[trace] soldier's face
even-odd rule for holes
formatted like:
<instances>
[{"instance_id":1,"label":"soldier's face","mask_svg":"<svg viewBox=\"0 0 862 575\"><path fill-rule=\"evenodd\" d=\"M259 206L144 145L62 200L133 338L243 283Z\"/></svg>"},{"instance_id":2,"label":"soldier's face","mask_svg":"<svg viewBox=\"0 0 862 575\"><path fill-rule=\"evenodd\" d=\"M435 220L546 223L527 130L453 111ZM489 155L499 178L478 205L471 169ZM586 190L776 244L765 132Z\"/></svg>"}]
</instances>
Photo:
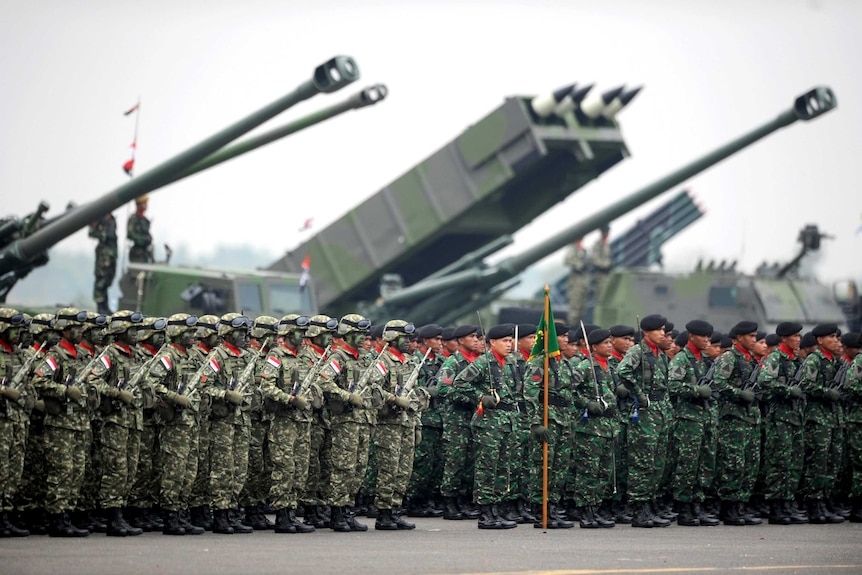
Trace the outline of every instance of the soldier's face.
<instances>
[{"instance_id":1,"label":"soldier's face","mask_svg":"<svg viewBox=\"0 0 862 575\"><path fill-rule=\"evenodd\" d=\"M752 351L756 355L761 357L766 355L767 349L767 345L765 339L756 340Z\"/></svg>"},{"instance_id":2,"label":"soldier's face","mask_svg":"<svg viewBox=\"0 0 862 575\"><path fill-rule=\"evenodd\" d=\"M711 343L705 348L704 352L709 358L714 359L718 358L721 354L721 349L719 343Z\"/></svg>"},{"instance_id":3,"label":"soldier's face","mask_svg":"<svg viewBox=\"0 0 862 575\"><path fill-rule=\"evenodd\" d=\"M191 347L195 344L196 340L196 336L195 332L191 330L187 330L181 334L179 345L187 349Z\"/></svg>"},{"instance_id":4,"label":"soldier's face","mask_svg":"<svg viewBox=\"0 0 862 575\"><path fill-rule=\"evenodd\" d=\"M645 338L651 342L652 344L661 349L666 349L662 347L666 341L664 329L645 331L643 333Z\"/></svg>"},{"instance_id":5,"label":"soldier's face","mask_svg":"<svg viewBox=\"0 0 862 575\"><path fill-rule=\"evenodd\" d=\"M748 351L753 351L756 343L756 333L751 333L737 336L736 340L742 347Z\"/></svg>"},{"instance_id":6,"label":"soldier's face","mask_svg":"<svg viewBox=\"0 0 862 575\"><path fill-rule=\"evenodd\" d=\"M593 350L598 357L606 358L610 356L612 352L613 348L611 338L607 338L593 346Z\"/></svg>"},{"instance_id":7,"label":"soldier's face","mask_svg":"<svg viewBox=\"0 0 862 575\"><path fill-rule=\"evenodd\" d=\"M490 345L493 350L500 355L505 356L509 354L513 351L514 339L512 336L502 338L490 340Z\"/></svg>"},{"instance_id":8,"label":"soldier's face","mask_svg":"<svg viewBox=\"0 0 862 575\"><path fill-rule=\"evenodd\" d=\"M475 353L481 351L480 341L477 335L474 333L457 339L460 345L466 349Z\"/></svg>"},{"instance_id":9,"label":"soldier's face","mask_svg":"<svg viewBox=\"0 0 862 575\"><path fill-rule=\"evenodd\" d=\"M795 352L798 352L800 347L801 341L801 333L797 333L789 336L785 336L781 337L781 344Z\"/></svg>"},{"instance_id":10,"label":"soldier's face","mask_svg":"<svg viewBox=\"0 0 862 575\"><path fill-rule=\"evenodd\" d=\"M531 334L531 335L518 338L518 348L528 354L532 349L535 342L536 336L535 334ZM560 339L561 339L558 335L558 343ZM564 344L560 343L560 347Z\"/></svg>"},{"instance_id":11,"label":"soldier's face","mask_svg":"<svg viewBox=\"0 0 862 575\"><path fill-rule=\"evenodd\" d=\"M625 355L634 344L634 340L633 336L626 336L622 337L612 337L611 339L612 345L614 350L621 355Z\"/></svg>"},{"instance_id":12,"label":"soldier's face","mask_svg":"<svg viewBox=\"0 0 862 575\"><path fill-rule=\"evenodd\" d=\"M710 345L711 336L703 336L690 334L689 339L690 343L697 349L703 351L707 349Z\"/></svg>"},{"instance_id":13,"label":"soldier's face","mask_svg":"<svg viewBox=\"0 0 862 575\"><path fill-rule=\"evenodd\" d=\"M8 343L14 346L16 344L20 341L20 335L21 331L19 327L12 327L7 329L4 335L4 337Z\"/></svg>"},{"instance_id":14,"label":"soldier's face","mask_svg":"<svg viewBox=\"0 0 862 575\"><path fill-rule=\"evenodd\" d=\"M836 333L826 336L816 338L819 346L835 356L841 353L842 345Z\"/></svg>"},{"instance_id":15,"label":"soldier's face","mask_svg":"<svg viewBox=\"0 0 862 575\"><path fill-rule=\"evenodd\" d=\"M438 336L434 338L427 338L423 340L423 344L426 349L431 349L432 353L436 354L441 352L443 347L443 343L442 336Z\"/></svg>"}]
</instances>

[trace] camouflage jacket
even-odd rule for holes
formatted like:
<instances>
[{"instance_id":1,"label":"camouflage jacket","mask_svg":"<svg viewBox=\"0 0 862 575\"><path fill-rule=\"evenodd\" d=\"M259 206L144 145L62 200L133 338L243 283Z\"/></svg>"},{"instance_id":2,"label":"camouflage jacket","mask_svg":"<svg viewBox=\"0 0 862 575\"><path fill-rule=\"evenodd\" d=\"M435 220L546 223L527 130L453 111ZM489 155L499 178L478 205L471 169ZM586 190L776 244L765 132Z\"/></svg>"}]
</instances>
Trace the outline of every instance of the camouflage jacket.
<instances>
[{"instance_id":1,"label":"camouflage jacket","mask_svg":"<svg viewBox=\"0 0 862 575\"><path fill-rule=\"evenodd\" d=\"M223 342L210 352L205 360L192 377L189 385L211 399L210 418L238 424L242 422L240 406L232 404L225 399L226 392L234 389L238 384L238 379L248 360L248 353L229 344ZM244 403L250 402L250 396L246 395Z\"/></svg>"},{"instance_id":2,"label":"camouflage jacket","mask_svg":"<svg viewBox=\"0 0 862 575\"><path fill-rule=\"evenodd\" d=\"M704 399L699 396L697 390L701 377L705 376L709 368L705 356L694 353L689 344L682 350L669 362L668 375L668 389L674 408L674 414L676 418L692 420L701 420L710 418L709 410L711 403L709 399Z\"/></svg>"},{"instance_id":3,"label":"camouflage jacket","mask_svg":"<svg viewBox=\"0 0 862 575\"><path fill-rule=\"evenodd\" d=\"M418 410L409 408L403 410L396 407L392 404L396 396L396 392L402 389L409 378L414 366L413 356L402 354L396 350L389 348L380 358L382 377L378 379L383 406L378 413L378 423L399 423L406 426L421 424Z\"/></svg>"},{"instance_id":4,"label":"camouflage jacket","mask_svg":"<svg viewBox=\"0 0 862 575\"><path fill-rule=\"evenodd\" d=\"M548 389L548 419L562 426L567 426L571 423L573 406L572 401L573 392L577 375L575 367L563 358L549 358ZM544 419L544 356L537 356L526 362L523 383L523 393L526 415L531 425L543 425Z\"/></svg>"},{"instance_id":5,"label":"camouflage jacket","mask_svg":"<svg viewBox=\"0 0 862 575\"><path fill-rule=\"evenodd\" d=\"M566 253L564 263L567 267L571 268L573 272L577 272L579 273L585 271L587 265L588 257L587 251L581 246L574 242L569 248Z\"/></svg>"},{"instance_id":6,"label":"camouflage jacket","mask_svg":"<svg viewBox=\"0 0 862 575\"><path fill-rule=\"evenodd\" d=\"M763 393L763 397L766 404L766 412L769 417L800 427L803 423L804 409L805 400L801 399L793 399L790 395L791 388L799 385L793 378L802 362L794 355L789 354L780 346L763 360L758 378L758 384Z\"/></svg>"},{"instance_id":7,"label":"camouflage jacket","mask_svg":"<svg viewBox=\"0 0 862 575\"><path fill-rule=\"evenodd\" d=\"M444 404L450 404L458 408L472 411L475 407L470 398L459 392L453 384L457 375L473 362L479 356L465 356L460 349L445 359L437 374L438 396Z\"/></svg>"},{"instance_id":8,"label":"camouflage jacket","mask_svg":"<svg viewBox=\"0 0 862 575\"><path fill-rule=\"evenodd\" d=\"M616 417L617 410L615 390L617 385L617 376L609 370L609 365L598 357L594 357L592 362L588 359L583 360L577 365L573 401L576 416L573 423L573 428L575 432L604 437L614 437L617 428ZM597 401L597 389L599 396L606 407L601 415L588 414L588 402Z\"/></svg>"},{"instance_id":9,"label":"camouflage jacket","mask_svg":"<svg viewBox=\"0 0 862 575\"><path fill-rule=\"evenodd\" d=\"M609 243L600 239L592 246L589 256L589 260L593 271L600 272L609 272L613 265L613 260L611 247Z\"/></svg>"},{"instance_id":10,"label":"camouflage jacket","mask_svg":"<svg viewBox=\"0 0 862 575\"><path fill-rule=\"evenodd\" d=\"M94 387L101 395L100 408L103 422L116 424L126 428L137 429L137 419L133 411L140 410L143 401L142 392L140 385L132 385L133 349L121 343L114 343L107 347L107 351L95 365L87 376L88 384ZM131 391L133 397L131 405L117 399L105 395L114 389Z\"/></svg>"},{"instance_id":11,"label":"camouflage jacket","mask_svg":"<svg viewBox=\"0 0 862 575\"><path fill-rule=\"evenodd\" d=\"M129 217L127 225L127 238L134 244L135 248L147 250L152 246L152 238L150 230L150 220L144 216L136 212Z\"/></svg>"},{"instance_id":12,"label":"camouflage jacket","mask_svg":"<svg viewBox=\"0 0 862 575\"><path fill-rule=\"evenodd\" d=\"M753 403L747 403L741 398L741 394L744 390L756 365L752 356L743 351L736 345L716 359L714 374L714 387L719 395L719 418L730 417L755 425L759 420L759 408Z\"/></svg>"},{"instance_id":13,"label":"camouflage jacket","mask_svg":"<svg viewBox=\"0 0 862 575\"><path fill-rule=\"evenodd\" d=\"M470 404L477 407L470 424L479 427L503 427L511 431L513 421L517 411L517 398L516 394L517 378L513 364L492 350L484 353L458 374L452 384L461 395L467 398ZM499 402L493 410L481 407L482 398L487 395L493 395L495 391L499 398Z\"/></svg>"},{"instance_id":14,"label":"camouflage jacket","mask_svg":"<svg viewBox=\"0 0 862 575\"><path fill-rule=\"evenodd\" d=\"M309 383L309 388L305 391L312 399L312 422L326 429L330 429L330 424L331 416L324 400L322 389L317 378ZM299 362L299 378L300 382L304 381L305 377L314 366L323 356L324 349L310 345L305 345L300 349L298 354ZM327 360L324 356L323 361Z\"/></svg>"},{"instance_id":15,"label":"camouflage jacket","mask_svg":"<svg viewBox=\"0 0 862 575\"><path fill-rule=\"evenodd\" d=\"M77 377L77 348L66 340L62 340L50 349L35 369L33 380L33 384L40 397L45 401L46 409L45 425L53 427L62 428L78 431L85 431L89 429L90 424L85 397L76 402L69 401L66 396L66 387L74 384Z\"/></svg>"},{"instance_id":16,"label":"camouflage jacket","mask_svg":"<svg viewBox=\"0 0 862 575\"><path fill-rule=\"evenodd\" d=\"M270 350L260 373L260 388L263 395L265 408L274 413L277 419L290 419L295 421L310 422L311 418L310 406L303 410L296 408L291 402L291 397L298 393L302 378L300 377L301 363L296 351L288 346L280 344Z\"/></svg>"},{"instance_id":17,"label":"camouflage jacket","mask_svg":"<svg viewBox=\"0 0 862 575\"><path fill-rule=\"evenodd\" d=\"M437 376L444 362L447 358L441 354L435 354L431 352L420 370L419 381L419 385L430 392L433 387L435 392L439 392L437 385L438 381ZM429 399L429 405L428 409L422 412L422 421L423 427L429 427L442 428L442 416L440 410L440 402L436 396ZM421 362L424 352L417 350L414 355L416 359Z\"/></svg>"},{"instance_id":18,"label":"camouflage jacket","mask_svg":"<svg viewBox=\"0 0 862 575\"><path fill-rule=\"evenodd\" d=\"M640 344L632 347L620 362L617 368L617 375L621 383L627 387L633 396L641 395L650 397L648 401L639 401L639 409L649 409L649 403L666 399L668 362L667 356L662 353L643 340Z\"/></svg>"},{"instance_id":19,"label":"camouflage jacket","mask_svg":"<svg viewBox=\"0 0 862 575\"><path fill-rule=\"evenodd\" d=\"M371 409L371 390L375 384L370 380L364 385L362 390L358 389L358 385L367 366L373 357L363 360L363 354L358 350L346 346L336 348L324 364L319 376L318 381L333 417L341 421L348 421L362 423L368 421L361 412L365 408L359 409L350 404L348 400L350 394L364 392L364 406Z\"/></svg>"},{"instance_id":20,"label":"camouflage jacket","mask_svg":"<svg viewBox=\"0 0 862 575\"><path fill-rule=\"evenodd\" d=\"M840 358L830 358L818 347L804 359L800 386L805 393L808 401L805 412L805 421L813 422L821 425L838 426L840 419L840 402L830 400L827 395L832 386L832 381L840 366Z\"/></svg>"},{"instance_id":21,"label":"camouflage jacket","mask_svg":"<svg viewBox=\"0 0 862 575\"><path fill-rule=\"evenodd\" d=\"M6 381L3 385L15 387L21 395L15 402L7 398L0 399L0 418L5 418L18 422L28 421L36 399L36 392L31 383L35 360L31 364L27 373L19 373L27 359L37 353L39 346L22 349L15 349L5 341L0 340L0 377ZM16 378L19 382L15 383Z\"/></svg>"},{"instance_id":22,"label":"camouflage jacket","mask_svg":"<svg viewBox=\"0 0 862 575\"><path fill-rule=\"evenodd\" d=\"M862 423L862 353L858 353L849 366L844 383L844 391L848 399L847 421L854 423Z\"/></svg>"},{"instance_id":23,"label":"camouflage jacket","mask_svg":"<svg viewBox=\"0 0 862 575\"><path fill-rule=\"evenodd\" d=\"M149 389L155 399L155 408L161 422L166 424L188 426L198 423L198 414L200 409L201 395L198 389L189 387L189 384L198 368L197 364L192 359L188 350L176 344L169 344L158 353L150 364L146 372L142 374L142 387ZM188 408L184 408L171 401L168 396L172 393L189 396L192 405Z\"/></svg>"},{"instance_id":24,"label":"camouflage jacket","mask_svg":"<svg viewBox=\"0 0 862 575\"><path fill-rule=\"evenodd\" d=\"M94 238L98 241L96 248L96 265L101 268L112 262L115 264L118 253L116 221L112 214L109 213L95 222L90 224L88 233L89 237Z\"/></svg>"}]
</instances>

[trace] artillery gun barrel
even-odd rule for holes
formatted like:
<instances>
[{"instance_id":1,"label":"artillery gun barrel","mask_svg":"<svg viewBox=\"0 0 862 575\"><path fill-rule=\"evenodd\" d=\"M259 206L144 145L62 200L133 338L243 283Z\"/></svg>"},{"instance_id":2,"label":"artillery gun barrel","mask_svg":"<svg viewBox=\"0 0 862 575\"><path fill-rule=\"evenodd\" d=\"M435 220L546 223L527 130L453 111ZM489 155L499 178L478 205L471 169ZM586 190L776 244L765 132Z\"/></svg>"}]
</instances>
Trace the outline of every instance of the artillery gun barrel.
<instances>
[{"instance_id":1,"label":"artillery gun barrel","mask_svg":"<svg viewBox=\"0 0 862 575\"><path fill-rule=\"evenodd\" d=\"M520 273L533 264L589 233L600 228L726 158L774 132L799 120L811 120L837 107L837 100L829 87L817 87L796 98L792 107L780 114L774 119L718 148L584 219L517 255L505 259L494 266L483 269L468 269L442 277L422 281L397 292L380 304L385 307L391 306L403 308L415 301L443 290L465 288L474 289L488 289Z\"/></svg>"},{"instance_id":2,"label":"artillery gun barrel","mask_svg":"<svg viewBox=\"0 0 862 575\"><path fill-rule=\"evenodd\" d=\"M97 199L74 209L54 223L44 227L31 235L15 242L0 252L0 274L11 271L80 229L138 196L157 189L173 181L191 167L227 144L289 108L321 92L332 92L345 86L359 77L358 66L352 58L345 56L337 56L316 68L312 77L286 95L192 147Z\"/></svg>"},{"instance_id":3,"label":"artillery gun barrel","mask_svg":"<svg viewBox=\"0 0 862 575\"><path fill-rule=\"evenodd\" d=\"M445 276L451 273L462 270L472 265L479 263L486 257L512 244L514 240L511 235L505 234L478 249L466 254L451 264L440 269L427 277L426 280Z\"/></svg>"}]
</instances>

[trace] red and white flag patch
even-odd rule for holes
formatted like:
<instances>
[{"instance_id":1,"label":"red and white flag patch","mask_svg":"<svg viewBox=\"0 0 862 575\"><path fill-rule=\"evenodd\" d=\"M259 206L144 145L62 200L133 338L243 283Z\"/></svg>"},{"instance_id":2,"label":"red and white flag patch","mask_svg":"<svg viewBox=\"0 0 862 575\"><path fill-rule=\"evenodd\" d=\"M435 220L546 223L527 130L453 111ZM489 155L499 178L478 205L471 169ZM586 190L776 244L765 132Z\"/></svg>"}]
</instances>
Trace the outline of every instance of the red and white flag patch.
<instances>
[{"instance_id":1,"label":"red and white flag patch","mask_svg":"<svg viewBox=\"0 0 862 575\"><path fill-rule=\"evenodd\" d=\"M337 374L341 374L340 373L342 369L340 365L334 360L330 361L330 366L333 371Z\"/></svg>"},{"instance_id":2,"label":"red and white flag patch","mask_svg":"<svg viewBox=\"0 0 862 575\"><path fill-rule=\"evenodd\" d=\"M275 357L270 355L267 358L266 362L276 368L278 368L282 365L280 361Z\"/></svg>"},{"instance_id":3,"label":"red and white flag patch","mask_svg":"<svg viewBox=\"0 0 862 575\"><path fill-rule=\"evenodd\" d=\"M111 363L109 357L106 355L102 355L100 359L101 363L105 366L106 370L111 368Z\"/></svg>"},{"instance_id":4,"label":"red and white flag patch","mask_svg":"<svg viewBox=\"0 0 862 575\"><path fill-rule=\"evenodd\" d=\"M388 372L388 370L381 360L376 363L376 368L380 373L381 375L385 376Z\"/></svg>"},{"instance_id":5,"label":"red and white flag patch","mask_svg":"<svg viewBox=\"0 0 862 575\"><path fill-rule=\"evenodd\" d=\"M166 356L161 357L161 362L163 365L167 370L171 370L172 369L172 365L170 359Z\"/></svg>"},{"instance_id":6,"label":"red and white flag patch","mask_svg":"<svg viewBox=\"0 0 862 575\"><path fill-rule=\"evenodd\" d=\"M209 361L209 365L211 369L215 372L219 372L220 371L220 367L218 363L215 359L210 359Z\"/></svg>"},{"instance_id":7,"label":"red and white flag patch","mask_svg":"<svg viewBox=\"0 0 862 575\"><path fill-rule=\"evenodd\" d=\"M56 371L58 367L58 365L53 357L49 356L47 357L46 358L46 362L52 370L52 371Z\"/></svg>"}]
</instances>

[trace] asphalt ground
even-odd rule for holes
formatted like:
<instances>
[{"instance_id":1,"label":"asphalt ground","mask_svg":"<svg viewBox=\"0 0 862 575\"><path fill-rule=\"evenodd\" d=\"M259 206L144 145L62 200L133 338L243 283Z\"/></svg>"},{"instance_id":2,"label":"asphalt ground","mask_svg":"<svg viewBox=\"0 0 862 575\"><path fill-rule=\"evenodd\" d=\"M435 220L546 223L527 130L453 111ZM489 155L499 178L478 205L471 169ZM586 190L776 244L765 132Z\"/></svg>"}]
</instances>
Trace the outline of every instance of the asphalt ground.
<instances>
[{"instance_id":1,"label":"asphalt ground","mask_svg":"<svg viewBox=\"0 0 862 575\"><path fill-rule=\"evenodd\" d=\"M782 526L768 525L737 527L678 527L640 529L625 525L599 530L572 529L543 531L526 524L506 531L479 530L475 521L448 521L441 519L416 519L415 531L374 531L373 520L367 520L372 529L364 533L335 533L327 529L308 534L277 534L267 530L248 535L165 536L160 533L146 533L138 537L116 538L97 533L81 539L57 539L44 536L0 540L0 575L48 574L53 575L192 574L313 574L364 575L533 574L552 575L666 573L730 573L749 572L833 574L862 574L862 524Z\"/></svg>"}]
</instances>

